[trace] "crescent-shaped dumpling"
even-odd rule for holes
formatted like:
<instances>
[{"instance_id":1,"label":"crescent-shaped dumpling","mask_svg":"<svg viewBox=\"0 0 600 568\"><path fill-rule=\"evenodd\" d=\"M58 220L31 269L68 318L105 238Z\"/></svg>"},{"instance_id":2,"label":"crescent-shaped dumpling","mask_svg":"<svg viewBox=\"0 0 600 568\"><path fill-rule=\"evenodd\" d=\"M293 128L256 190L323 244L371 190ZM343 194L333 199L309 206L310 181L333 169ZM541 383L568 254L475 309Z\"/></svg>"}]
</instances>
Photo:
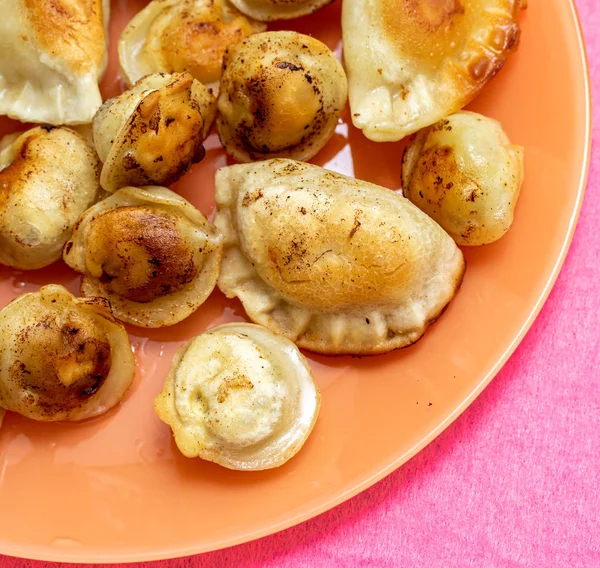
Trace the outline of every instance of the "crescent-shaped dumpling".
<instances>
[{"instance_id":1,"label":"crescent-shaped dumpling","mask_svg":"<svg viewBox=\"0 0 600 568\"><path fill-rule=\"evenodd\" d=\"M168 326L180 322L192 313L203 303L213 290L218 276L222 252L222 237L204 215L183 198L164 187L126 187L90 208L79 220L71 238L65 245L63 259L71 267L84 275L80 291L86 296L99 296L110 300L115 317L124 322L151 328Z\"/></svg>"},{"instance_id":2,"label":"crescent-shaped dumpling","mask_svg":"<svg viewBox=\"0 0 600 568\"><path fill-rule=\"evenodd\" d=\"M135 375L135 362L127 334L123 326L112 317L108 302L99 298L77 299L61 285L47 285L35 292L18 297L0 311L0 404L6 409L39 421L81 420L102 414L114 406L124 397Z\"/></svg>"},{"instance_id":3,"label":"crescent-shaped dumpling","mask_svg":"<svg viewBox=\"0 0 600 568\"><path fill-rule=\"evenodd\" d=\"M227 152L238 161L243 162L279 157L308 160L324 146L334 133L340 113L347 103L347 82L344 70L332 51L323 43L309 36L290 31L256 33L228 50L223 61L224 68L218 102L217 129L221 141Z\"/></svg>"},{"instance_id":4,"label":"crescent-shaped dumpling","mask_svg":"<svg viewBox=\"0 0 600 568\"><path fill-rule=\"evenodd\" d=\"M525 0L344 0L342 10L342 26L345 63L349 81L349 95L353 123L370 139L376 141L395 141L434 123L465 106L502 67L508 55L517 46L520 30L517 20L518 11L527 4Z\"/></svg>"},{"instance_id":5,"label":"crescent-shaped dumpling","mask_svg":"<svg viewBox=\"0 0 600 568\"><path fill-rule=\"evenodd\" d=\"M231 0L234 5L243 13L257 20L268 22L268 21L292 19L310 14L329 4L333 0Z\"/></svg>"},{"instance_id":6,"label":"crescent-shaped dumpling","mask_svg":"<svg viewBox=\"0 0 600 568\"><path fill-rule=\"evenodd\" d=\"M137 82L132 89L104 103L93 120L93 138L99 156L103 163L100 181L102 187L110 193L129 185L170 185L179 179L191 166L204 158L205 150L202 144L208 135L216 114L216 99L208 89L188 73L164 74L157 73L146 77Z\"/></svg>"},{"instance_id":7,"label":"crescent-shaped dumpling","mask_svg":"<svg viewBox=\"0 0 600 568\"><path fill-rule=\"evenodd\" d=\"M290 160L276 159L248 165L238 165L219 169L216 178L217 213L214 221L225 237L225 247L218 287L229 297L238 297L252 320L294 341L301 347L324 353L368 354L385 352L413 343L423 335L427 326L437 319L460 286L465 268L463 256L451 238L434 222L406 199L392 191L307 164Z\"/></svg>"},{"instance_id":8,"label":"crescent-shaped dumpling","mask_svg":"<svg viewBox=\"0 0 600 568\"><path fill-rule=\"evenodd\" d=\"M93 147L77 133L65 127L44 126L31 129L26 132L6 136L0 143L0 263L21 269L36 269L49 265L60 258L62 249L80 215L98 199L101 192L99 184L100 162Z\"/></svg>"},{"instance_id":9,"label":"crescent-shaped dumpling","mask_svg":"<svg viewBox=\"0 0 600 568\"><path fill-rule=\"evenodd\" d=\"M105 26L108 22L110 0L0 0L0 44L1 48L0 67L0 113L25 122L39 122L59 125L89 123L102 102L98 82L106 66L107 59Z\"/></svg>"},{"instance_id":10,"label":"crescent-shaped dumpling","mask_svg":"<svg viewBox=\"0 0 600 568\"><path fill-rule=\"evenodd\" d=\"M419 132L410 140L404 155L402 171L404 195L442 226L459 245L481 245L496 241L508 231L514 219L514 213L524 176L524 148L512 144L498 121L472 112L460 111Z\"/></svg>"},{"instance_id":11,"label":"crescent-shaped dumpling","mask_svg":"<svg viewBox=\"0 0 600 568\"><path fill-rule=\"evenodd\" d=\"M262 470L280 466L296 454L307 439L316 421L320 406L320 394L315 384L307 361L292 342L260 326L245 323L236 323L215 327L186 343L176 354L162 392L155 400L155 409L159 417L172 428L177 446L186 457L200 457L231 469L244 470Z\"/></svg>"},{"instance_id":12,"label":"crescent-shaped dumpling","mask_svg":"<svg viewBox=\"0 0 600 568\"><path fill-rule=\"evenodd\" d=\"M151 0L129 23L122 34L119 43L119 58L122 75L129 87L145 75L160 72L170 73L187 71L201 82L217 89L221 73L222 60L226 49L249 35L266 30L266 25L248 18L226 0Z\"/></svg>"}]
</instances>

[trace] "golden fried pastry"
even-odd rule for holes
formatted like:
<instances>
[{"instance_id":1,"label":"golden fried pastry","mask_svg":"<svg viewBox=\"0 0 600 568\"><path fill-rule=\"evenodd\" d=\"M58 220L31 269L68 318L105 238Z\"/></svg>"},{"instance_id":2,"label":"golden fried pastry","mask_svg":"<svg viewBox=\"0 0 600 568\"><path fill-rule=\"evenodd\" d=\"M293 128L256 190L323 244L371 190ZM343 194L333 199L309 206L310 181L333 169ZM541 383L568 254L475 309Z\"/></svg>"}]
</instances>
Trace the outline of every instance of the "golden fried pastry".
<instances>
[{"instance_id":1,"label":"golden fried pastry","mask_svg":"<svg viewBox=\"0 0 600 568\"><path fill-rule=\"evenodd\" d=\"M155 399L155 409L161 420L171 426L178 448L186 457L199 457L235 470L262 470L281 466L300 450L315 424L320 406L320 394L315 384L307 361L292 342L257 325L242 323L235 323L215 327L186 343L176 354L161 394Z\"/></svg>"},{"instance_id":2,"label":"golden fried pastry","mask_svg":"<svg viewBox=\"0 0 600 568\"><path fill-rule=\"evenodd\" d=\"M472 112L460 111L419 132L411 139L404 155L402 171L404 195L436 221L461 245L481 245L496 241L508 231L514 218L514 212L524 175L524 162L523 147L512 145L499 122Z\"/></svg>"},{"instance_id":3,"label":"golden fried pastry","mask_svg":"<svg viewBox=\"0 0 600 568\"><path fill-rule=\"evenodd\" d=\"M101 185L105 190L112 192L129 185L170 185L179 179L192 165L203 159L205 150L202 144L208 135L216 114L216 99L205 87L188 73L177 73L172 75L164 74L149 75L138 81L132 89L104 103L92 121L94 142L103 166L100 179Z\"/></svg>"},{"instance_id":4,"label":"golden fried pastry","mask_svg":"<svg viewBox=\"0 0 600 568\"><path fill-rule=\"evenodd\" d=\"M334 133L340 113L346 104L347 83L343 68L328 47L316 39L291 31L257 33L227 50L223 64L224 69L218 103L217 129L221 141L227 152L238 161L243 162L279 157L308 160L322 148Z\"/></svg>"},{"instance_id":5,"label":"golden fried pastry","mask_svg":"<svg viewBox=\"0 0 600 568\"><path fill-rule=\"evenodd\" d=\"M342 11L344 58L349 81L349 92L353 123L370 139L376 141L395 141L434 123L466 105L501 68L509 54L517 46L520 30L516 16L527 0L391 0L344 0Z\"/></svg>"},{"instance_id":6,"label":"golden fried pastry","mask_svg":"<svg viewBox=\"0 0 600 568\"><path fill-rule=\"evenodd\" d=\"M126 187L91 208L82 216L64 249L63 258L68 265L84 275L80 291L86 296L99 296L110 300L115 317L122 321L144 327L152 328L168 326L180 322L196 310L212 292L218 276L222 252L222 237L204 215L184 199L165 187Z\"/></svg>"},{"instance_id":7,"label":"golden fried pastry","mask_svg":"<svg viewBox=\"0 0 600 568\"><path fill-rule=\"evenodd\" d=\"M26 132L6 136L0 143L0 263L22 269L36 269L51 264L60 258L62 249L80 215L99 198L100 190L99 184L100 162L93 147L75 132L65 127L42 126L31 129Z\"/></svg>"},{"instance_id":8,"label":"golden fried pastry","mask_svg":"<svg viewBox=\"0 0 600 568\"><path fill-rule=\"evenodd\" d=\"M376 354L415 343L440 315L460 287L465 267L463 256L451 238L434 222L406 199L392 191L307 164L290 160L276 159L248 165L238 165L219 169L216 178L217 213L214 221L225 237L224 253L218 287L229 297L238 297L252 320L292 340L300 347L323 353Z\"/></svg>"},{"instance_id":9,"label":"golden fried pastry","mask_svg":"<svg viewBox=\"0 0 600 568\"><path fill-rule=\"evenodd\" d=\"M234 5L242 12L248 16L260 21L267 21L291 19L307 15L314 12L330 3L333 0L231 0Z\"/></svg>"},{"instance_id":10,"label":"golden fried pastry","mask_svg":"<svg viewBox=\"0 0 600 568\"><path fill-rule=\"evenodd\" d=\"M0 404L7 409L39 421L81 420L102 414L114 406L124 397L135 375L135 362L127 334L123 326L112 317L108 302L100 298L76 298L61 285L47 285L35 292L20 296L0 311Z\"/></svg>"},{"instance_id":11,"label":"golden fried pastry","mask_svg":"<svg viewBox=\"0 0 600 568\"><path fill-rule=\"evenodd\" d=\"M0 113L25 122L40 122L58 125L90 122L102 102L98 82L106 67L107 59L105 26L108 22L110 0L0 0L0 42L2 53L0 60Z\"/></svg>"},{"instance_id":12,"label":"golden fried pastry","mask_svg":"<svg viewBox=\"0 0 600 568\"><path fill-rule=\"evenodd\" d=\"M221 73L222 60L226 49L249 35L266 30L266 25L248 18L241 13L227 0L153 0L133 18L125 29L119 41L119 58L122 75L129 87L145 75L160 72L169 73L187 71L203 83L217 90Z\"/></svg>"}]
</instances>

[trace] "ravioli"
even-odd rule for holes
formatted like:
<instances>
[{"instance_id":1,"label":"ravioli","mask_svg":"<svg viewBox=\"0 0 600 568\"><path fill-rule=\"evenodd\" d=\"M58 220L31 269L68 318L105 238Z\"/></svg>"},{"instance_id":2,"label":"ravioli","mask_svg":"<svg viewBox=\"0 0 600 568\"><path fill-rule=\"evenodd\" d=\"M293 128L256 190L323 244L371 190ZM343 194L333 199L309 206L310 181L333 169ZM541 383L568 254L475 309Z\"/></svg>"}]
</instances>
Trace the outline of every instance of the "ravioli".
<instances>
[{"instance_id":1,"label":"ravioli","mask_svg":"<svg viewBox=\"0 0 600 568\"><path fill-rule=\"evenodd\" d=\"M524 177L524 151L522 147L512 144L499 122L476 113L460 111L417 133L408 144L404 155L402 173L404 195L441 225L459 245L479 245L492 243L502 237L509 229L513 222L515 209Z\"/></svg>"},{"instance_id":2,"label":"ravioli","mask_svg":"<svg viewBox=\"0 0 600 568\"><path fill-rule=\"evenodd\" d=\"M93 119L93 139L100 158L104 162L100 179L101 186L110 193L128 185L170 185L179 179L191 166L204 158L205 150L202 144L208 135L216 115L216 99L209 90L188 73L164 74L157 73L143 78L135 84L133 88L116 97L105 102Z\"/></svg>"},{"instance_id":3,"label":"ravioli","mask_svg":"<svg viewBox=\"0 0 600 568\"><path fill-rule=\"evenodd\" d=\"M392 191L308 164L282 159L274 159L253 164L226 167L217 172L215 225L224 235L224 253L218 287L229 297L238 297L251 320L294 341L298 346L317 352L335 354L371 354L385 352L414 343L440 315L460 287L465 267L464 257L451 238L432 220L406 199Z\"/></svg>"},{"instance_id":4,"label":"ravioli","mask_svg":"<svg viewBox=\"0 0 600 568\"><path fill-rule=\"evenodd\" d=\"M223 64L224 68L218 102L217 131L224 148L235 160L243 162L279 157L307 160L314 156L334 134L340 113L347 103L347 81L343 68L331 50L323 43L306 35L289 31L257 33L227 50Z\"/></svg>"},{"instance_id":5,"label":"ravioli","mask_svg":"<svg viewBox=\"0 0 600 568\"><path fill-rule=\"evenodd\" d=\"M127 334L123 326L112 317L108 302L99 298L76 298L61 285L47 285L35 292L18 297L0 311L0 404L6 409L38 421L82 420L102 414L120 402L130 387L135 374L135 362Z\"/></svg>"},{"instance_id":6,"label":"ravioli","mask_svg":"<svg viewBox=\"0 0 600 568\"><path fill-rule=\"evenodd\" d=\"M89 123L102 102L98 83L106 67L107 57L105 27L108 23L110 0L0 0L0 47L2 54L0 61L0 114L26 122L48 123L56 125Z\"/></svg>"},{"instance_id":7,"label":"ravioli","mask_svg":"<svg viewBox=\"0 0 600 568\"><path fill-rule=\"evenodd\" d=\"M333 0L231 0L234 5L242 12L247 15L258 20L268 22L268 21L292 19L310 14L329 4Z\"/></svg>"},{"instance_id":8,"label":"ravioli","mask_svg":"<svg viewBox=\"0 0 600 568\"><path fill-rule=\"evenodd\" d=\"M86 296L98 296L109 300L116 318L127 323L149 328L164 327L178 323L195 311L213 291L218 275L222 252L222 237L204 215L183 198L164 187L125 187L89 209L80 219L64 249L63 260L71 267L84 275L80 291Z\"/></svg>"},{"instance_id":9,"label":"ravioli","mask_svg":"<svg viewBox=\"0 0 600 568\"><path fill-rule=\"evenodd\" d=\"M226 0L153 0L132 19L123 32L119 41L119 59L122 75L129 87L145 75L160 72L170 73L187 71L204 84L218 90L223 55L227 49L252 34L266 30L266 25L245 16Z\"/></svg>"},{"instance_id":10,"label":"ravioli","mask_svg":"<svg viewBox=\"0 0 600 568\"><path fill-rule=\"evenodd\" d=\"M349 95L353 123L370 139L376 141L395 141L434 123L465 106L502 67L510 53L517 47L520 34L517 18L519 10L525 7L527 0L406 0L390 1L344 0L342 8L342 26L345 63L349 81Z\"/></svg>"},{"instance_id":11,"label":"ravioli","mask_svg":"<svg viewBox=\"0 0 600 568\"><path fill-rule=\"evenodd\" d=\"M304 444L315 424L320 406L320 394L315 384L307 361L292 342L259 326L245 323L235 323L215 327L186 343L176 354L163 389L155 401L155 409L161 420L171 426L178 448L186 457L200 457L231 469L244 470L262 470L280 466L296 454Z\"/></svg>"},{"instance_id":12,"label":"ravioli","mask_svg":"<svg viewBox=\"0 0 600 568\"><path fill-rule=\"evenodd\" d=\"M93 146L70 128L45 126L32 128L26 132L8 135L0 143L0 263L20 269L38 269L57 261L61 256L62 249L80 215L100 198L99 174L101 165Z\"/></svg>"}]
</instances>

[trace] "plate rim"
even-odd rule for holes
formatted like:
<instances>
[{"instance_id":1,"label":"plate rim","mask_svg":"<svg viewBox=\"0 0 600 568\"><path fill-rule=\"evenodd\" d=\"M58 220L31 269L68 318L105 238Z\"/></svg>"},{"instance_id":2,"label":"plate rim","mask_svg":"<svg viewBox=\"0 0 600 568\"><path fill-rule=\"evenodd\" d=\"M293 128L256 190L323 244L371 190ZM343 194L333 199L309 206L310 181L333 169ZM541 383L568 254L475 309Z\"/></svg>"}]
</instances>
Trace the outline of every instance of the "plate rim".
<instances>
[{"instance_id":1,"label":"plate rim","mask_svg":"<svg viewBox=\"0 0 600 568\"><path fill-rule=\"evenodd\" d=\"M387 465L344 492L308 510L263 528L208 544L201 544L151 552L118 552L114 554L85 554L85 549L56 552L46 547L24 548L20 545L12 547L0 542L0 554L13 557L38 561L92 564L103 563L112 564L156 561L180 558L211 552L247 543L285 530L323 514L371 487L403 465L435 439L453 423L474 401L489 384L506 363L524 338L538 316L555 284L564 263L573 239L582 206L590 168L592 144L592 94L589 62L581 22L575 0L567 0L570 8L579 49L580 64L583 68L583 75L585 99L585 133L584 154L575 203L561 249L543 289L520 329L502 355L476 386L453 411L448 417L408 450Z\"/></svg>"}]
</instances>

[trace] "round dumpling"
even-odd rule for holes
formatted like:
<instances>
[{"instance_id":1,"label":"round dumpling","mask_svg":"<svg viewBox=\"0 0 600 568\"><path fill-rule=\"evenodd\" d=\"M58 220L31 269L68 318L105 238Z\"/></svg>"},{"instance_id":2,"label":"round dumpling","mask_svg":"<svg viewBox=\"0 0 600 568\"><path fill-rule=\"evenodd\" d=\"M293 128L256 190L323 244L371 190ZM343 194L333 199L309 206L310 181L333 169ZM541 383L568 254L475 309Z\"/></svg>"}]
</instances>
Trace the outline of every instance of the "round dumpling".
<instances>
[{"instance_id":1,"label":"round dumpling","mask_svg":"<svg viewBox=\"0 0 600 568\"><path fill-rule=\"evenodd\" d=\"M169 185L175 182L194 164L202 160L205 154L203 143L210 131L216 112L216 99L208 89L188 73L164 74L157 73L143 78L135 84L133 88L117 97L107 100L98 111L93 120L93 138L99 156L104 164L99 181L105 190L112 192L129 185Z\"/></svg>"},{"instance_id":2,"label":"round dumpling","mask_svg":"<svg viewBox=\"0 0 600 568\"><path fill-rule=\"evenodd\" d=\"M406 199L395 192L312 165L290 160L278 159L223 168L217 172L216 183L217 214L214 221L225 237L224 253L218 287L229 297L238 297L252 320L292 340L300 347L323 353L374 354L388 351L414 343L440 315L460 287L465 267L462 254L452 239L432 220Z\"/></svg>"},{"instance_id":3,"label":"round dumpling","mask_svg":"<svg viewBox=\"0 0 600 568\"><path fill-rule=\"evenodd\" d=\"M242 12L247 15L261 21L286 20L310 14L329 4L333 0L231 0L234 5Z\"/></svg>"},{"instance_id":4,"label":"round dumpling","mask_svg":"<svg viewBox=\"0 0 600 568\"><path fill-rule=\"evenodd\" d=\"M71 239L66 243L63 258L68 265L84 275L80 291L87 296L99 296L110 300L115 316L122 321L144 327L155 328L176 324L190 315L203 303L213 290L218 276L222 252L222 237L204 215L184 199L165 187L126 187L88 210L78 222Z\"/></svg>"},{"instance_id":5,"label":"round dumpling","mask_svg":"<svg viewBox=\"0 0 600 568\"><path fill-rule=\"evenodd\" d=\"M132 19L123 32L119 42L119 58L122 75L129 86L146 75L158 72L170 73L188 71L199 81L212 87L218 87L223 56L227 47L239 42L249 35L266 30L266 25L246 17L226 0L153 0Z\"/></svg>"},{"instance_id":6,"label":"round dumpling","mask_svg":"<svg viewBox=\"0 0 600 568\"><path fill-rule=\"evenodd\" d=\"M81 420L102 414L117 404L127 392L135 375L135 362L127 334L123 326L112 317L108 302L100 298L76 298L61 285L47 285L35 292L20 296L0 311L0 404L6 409L39 421Z\"/></svg>"},{"instance_id":7,"label":"round dumpling","mask_svg":"<svg viewBox=\"0 0 600 568\"><path fill-rule=\"evenodd\" d=\"M24 133L8 135L0 143L0 263L21 269L37 269L48 265L59 259L63 247L80 215L99 198L100 188L99 184L100 162L93 147L77 133L65 127L42 126L33 128Z\"/></svg>"},{"instance_id":8,"label":"round dumpling","mask_svg":"<svg viewBox=\"0 0 600 568\"><path fill-rule=\"evenodd\" d=\"M347 82L342 66L328 47L316 39L291 31L257 33L227 50L223 65L224 69L218 103L217 128L220 139L227 152L238 161L243 162L279 157L307 160L314 156L333 135L347 98Z\"/></svg>"},{"instance_id":9,"label":"round dumpling","mask_svg":"<svg viewBox=\"0 0 600 568\"><path fill-rule=\"evenodd\" d=\"M481 245L496 241L507 232L513 221L515 208L524 176L524 160L523 147L512 145L498 121L470 112L463 111L454 114L419 132L411 139L404 155L402 171L404 195L441 225L459 245Z\"/></svg>"},{"instance_id":10,"label":"round dumpling","mask_svg":"<svg viewBox=\"0 0 600 568\"><path fill-rule=\"evenodd\" d=\"M162 392L155 400L155 409L159 417L172 428L178 448L186 457L200 457L231 469L246 470L261 470L280 466L296 454L307 439L316 421L320 405L320 394L314 382L308 363L292 342L261 327L251 324L236 323L216 327L191 340L177 352Z\"/></svg>"}]
</instances>

